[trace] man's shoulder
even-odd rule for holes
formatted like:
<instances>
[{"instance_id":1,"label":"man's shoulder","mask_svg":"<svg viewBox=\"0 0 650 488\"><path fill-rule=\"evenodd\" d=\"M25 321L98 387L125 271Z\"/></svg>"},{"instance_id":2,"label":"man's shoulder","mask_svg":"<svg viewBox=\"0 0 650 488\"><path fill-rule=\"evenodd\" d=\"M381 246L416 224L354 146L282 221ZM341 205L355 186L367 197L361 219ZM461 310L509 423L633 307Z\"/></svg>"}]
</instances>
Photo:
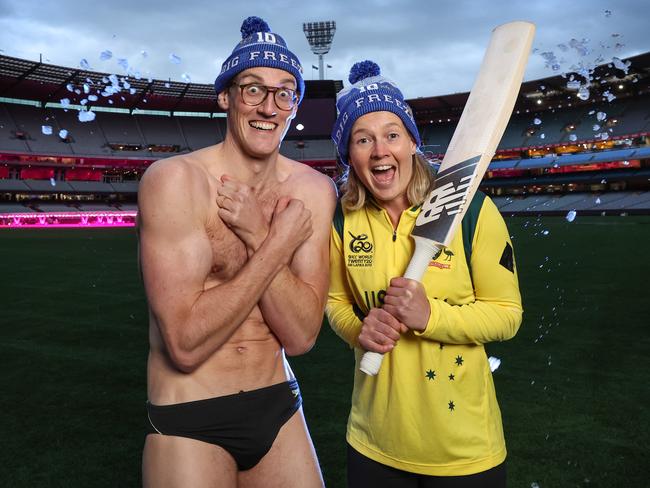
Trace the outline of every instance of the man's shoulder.
<instances>
[{"instance_id":1,"label":"man's shoulder","mask_svg":"<svg viewBox=\"0 0 650 488\"><path fill-rule=\"evenodd\" d=\"M284 158L284 162L288 170L288 178L291 184L290 186L303 195L307 196L311 195L316 198L320 198L325 194L330 194L335 197L336 192L334 183L331 178L306 164L286 158Z\"/></svg>"},{"instance_id":2,"label":"man's shoulder","mask_svg":"<svg viewBox=\"0 0 650 488\"><path fill-rule=\"evenodd\" d=\"M140 192L151 189L157 191L167 188L177 190L193 186L205 179L205 175L200 167L196 153L190 153L188 154L178 155L156 161L149 166L142 177L140 184Z\"/></svg>"}]
</instances>

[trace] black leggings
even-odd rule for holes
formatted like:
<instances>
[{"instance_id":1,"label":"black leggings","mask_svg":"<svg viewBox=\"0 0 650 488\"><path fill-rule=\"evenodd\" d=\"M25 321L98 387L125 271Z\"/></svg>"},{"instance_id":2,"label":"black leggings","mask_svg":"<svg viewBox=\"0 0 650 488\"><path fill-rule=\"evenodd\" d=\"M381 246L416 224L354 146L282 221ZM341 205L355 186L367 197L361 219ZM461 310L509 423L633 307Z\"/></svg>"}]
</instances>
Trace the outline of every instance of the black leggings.
<instances>
[{"instance_id":1,"label":"black leggings","mask_svg":"<svg viewBox=\"0 0 650 488\"><path fill-rule=\"evenodd\" d=\"M347 452L347 470L348 488L364 488L368 487L379 488L506 488L506 473L505 462L486 471L472 475L458 476L430 476L417 474L399 470L379 463L364 456L348 445Z\"/></svg>"}]
</instances>

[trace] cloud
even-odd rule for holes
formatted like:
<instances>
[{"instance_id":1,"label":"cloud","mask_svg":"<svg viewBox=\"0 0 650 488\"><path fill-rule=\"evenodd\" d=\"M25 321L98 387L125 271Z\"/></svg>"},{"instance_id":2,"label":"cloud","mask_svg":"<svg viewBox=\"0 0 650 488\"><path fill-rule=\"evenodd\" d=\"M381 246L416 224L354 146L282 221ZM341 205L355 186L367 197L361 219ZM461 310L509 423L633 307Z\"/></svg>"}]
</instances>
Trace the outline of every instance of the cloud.
<instances>
[{"instance_id":1,"label":"cloud","mask_svg":"<svg viewBox=\"0 0 650 488\"><path fill-rule=\"evenodd\" d=\"M144 75L156 78L180 80L186 72L194 82L212 83L222 63L240 39L239 27L247 15L259 15L267 20L273 31L281 35L307 68L306 77L311 78L310 64L317 64L317 56L312 54L302 29L302 22L335 19L337 28L331 51L324 57L333 67L327 71L328 77L345 80L352 64L361 59L372 59L380 65L386 75L397 82L407 97L430 96L470 90L492 29L499 24L516 19L528 19L538 24L534 46L540 51L559 51L558 44L588 38L593 52L602 51L607 59L614 55L625 57L650 50L647 32L644 0L622 0L615 2L600 0L548 0L541 2L458 0L419 1L411 0L382 0L364 1L334 0L310 3L283 1L215 2L211 4L196 0L173 1L169 0L115 0L99 3L64 0L55 3L30 0L15 2L0 0L0 48L8 55L37 60L40 54L54 64L75 67L85 57L95 69L123 74L115 59L125 58ZM540 78L557 74L546 67L538 53L529 62L526 79ZM113 60L99 62L99 54L106 49L113 51ZM171 52L183 61L175 65L168 60ZM139 54L143 49L149 54L145 59ZM562 69L568 69L571 64L568 60ZM605 10L612 10L611 16L605 16ZM623 46L614 51L616 42Z\"/></svg>"}]
</instances>

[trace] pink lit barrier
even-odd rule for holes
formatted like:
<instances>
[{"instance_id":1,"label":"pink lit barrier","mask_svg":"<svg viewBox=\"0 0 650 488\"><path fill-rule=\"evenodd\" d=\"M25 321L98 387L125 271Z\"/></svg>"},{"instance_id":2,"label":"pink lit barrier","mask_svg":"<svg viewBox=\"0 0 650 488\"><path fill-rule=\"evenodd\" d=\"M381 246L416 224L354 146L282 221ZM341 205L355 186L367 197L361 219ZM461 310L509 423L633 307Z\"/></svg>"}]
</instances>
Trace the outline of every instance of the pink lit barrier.
<instances>
[{"instance_id":1,"label":"pink lit barrier","mask_svg":"<svg viewBox=\"0 0 650 488\"><path fill-rule=\"evenodd\" d=\"M0 229L5 228L65 228L130 227L135 226L137 211L90 211L88 212L54 212L32 213L16 213L0 214Z\"/></svg>"}]
</instances>

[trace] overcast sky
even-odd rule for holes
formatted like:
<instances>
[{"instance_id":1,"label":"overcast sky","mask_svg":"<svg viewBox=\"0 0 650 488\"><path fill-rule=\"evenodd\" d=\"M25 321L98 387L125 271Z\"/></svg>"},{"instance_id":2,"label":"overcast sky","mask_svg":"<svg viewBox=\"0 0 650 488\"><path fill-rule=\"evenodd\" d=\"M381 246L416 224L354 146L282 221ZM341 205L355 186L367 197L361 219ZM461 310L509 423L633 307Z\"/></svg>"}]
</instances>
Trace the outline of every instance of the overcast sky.
<instances>
[{"instance_id":1,"label":"overcast sky","mask_svg":"<svg viewBox=\"0 0 650 488\"><path fill-rule=\"evenodd\" d=\"M0 54L35 60L42 54L44 62L77 68L85 58L94 70L122 75L126 73L116 60L127 59L130 67L146 77L211 84L225 59L241 38L239 30L243 19L250 15L260 16L268 22L272 31L284 37L289 47L302 61L306 79L318 79L318 73L310 67L318 64L317 56L312 54L302 30L302 22L336 20L337 28L330 53L324 59L333 67L327 70L326 78L347 80L349 69L356 60L372 59L381 66L383 74L397 82L407 98L438 95L468 91L478 70L491 30L497 25L513 20L528 20L537 24L537 32L525 79L530 80L567 72L575 65L610 61L614 56L622 58L650 51L650 17L648 0L420 0L340 0L301 2L262 0L243 1L157 0L111 0L102 2L61 0L0 0ZM546 63L542 53L556 54L560 68L554 72ZM113 58L102 61L99 54L110 50Z\"/></svg>"}]
</instances>

